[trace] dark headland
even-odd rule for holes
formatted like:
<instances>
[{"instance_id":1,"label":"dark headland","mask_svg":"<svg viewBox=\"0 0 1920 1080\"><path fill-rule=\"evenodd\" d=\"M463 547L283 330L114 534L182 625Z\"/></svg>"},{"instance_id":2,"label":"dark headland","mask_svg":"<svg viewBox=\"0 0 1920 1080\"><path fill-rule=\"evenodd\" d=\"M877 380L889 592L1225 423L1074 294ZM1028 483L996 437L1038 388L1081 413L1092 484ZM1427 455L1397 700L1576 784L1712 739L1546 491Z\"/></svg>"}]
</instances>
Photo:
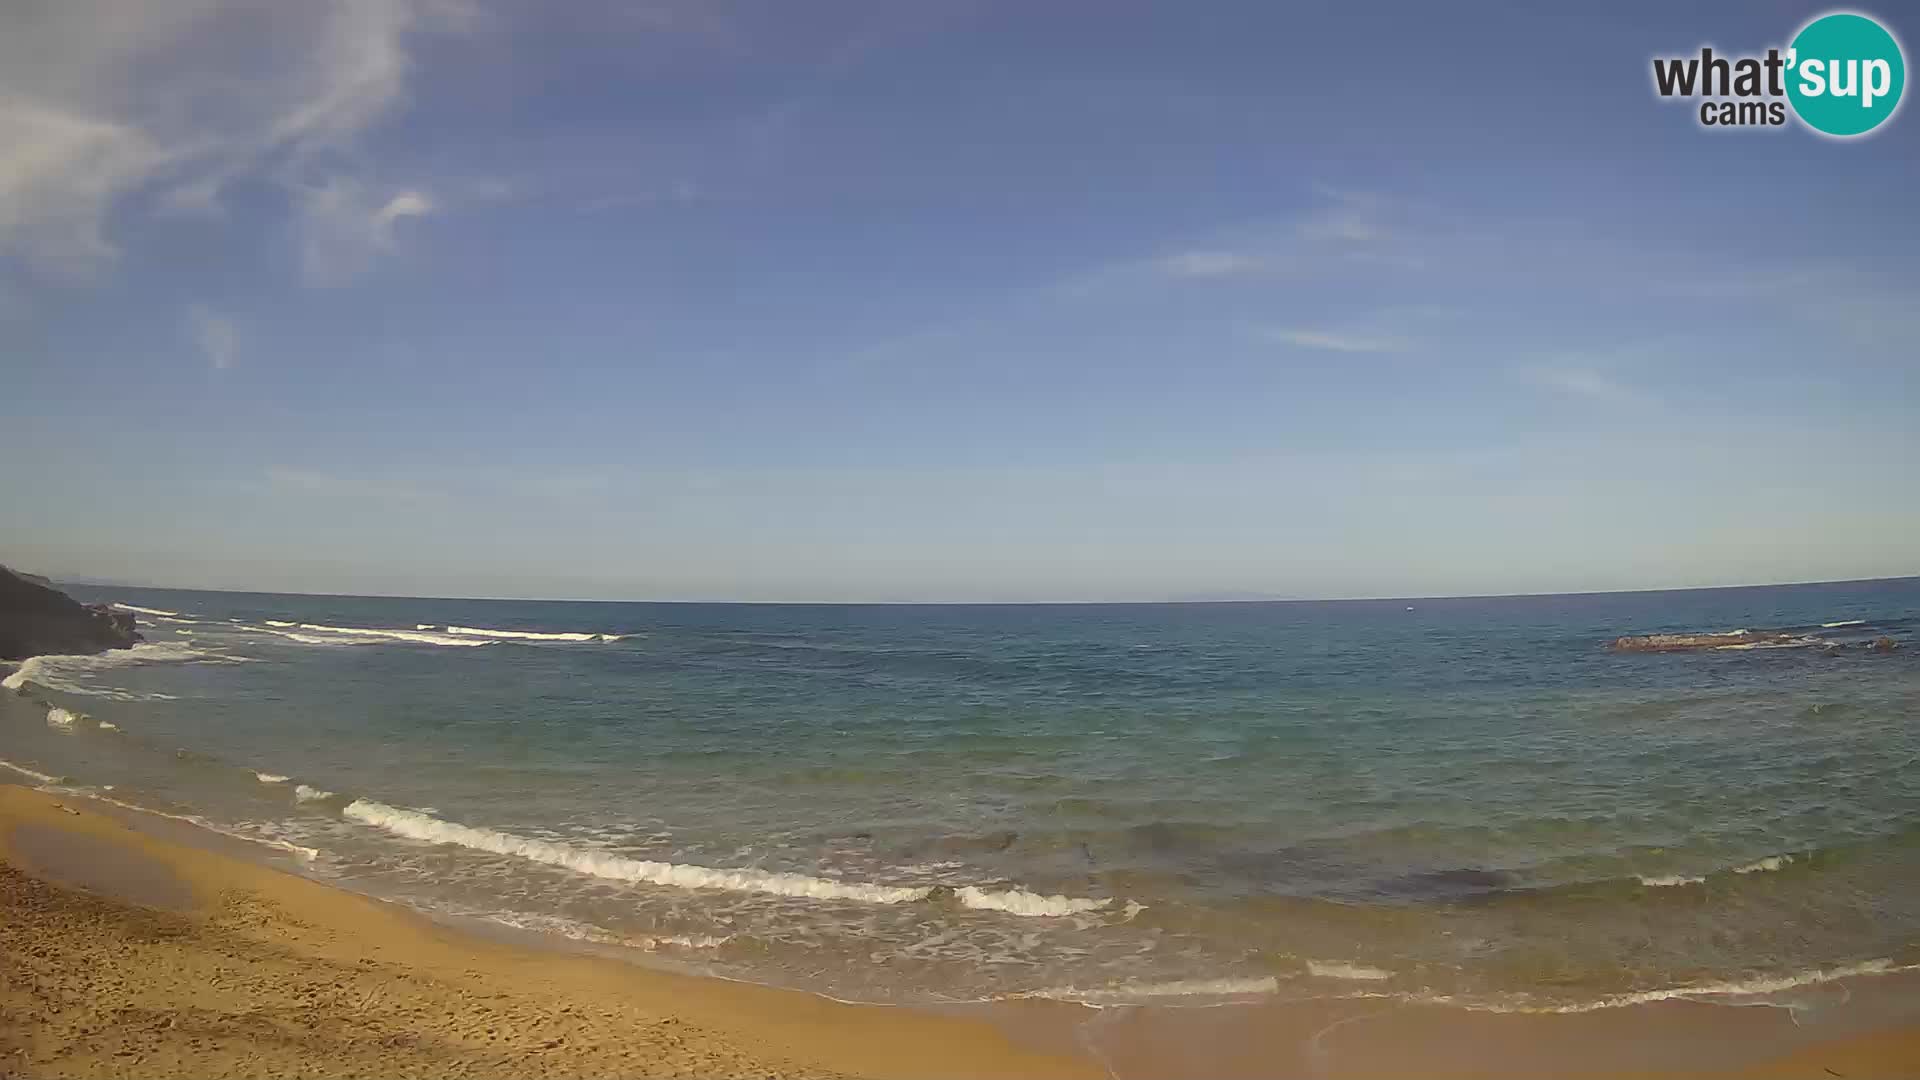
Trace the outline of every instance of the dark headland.
<instances>
[{"instance_id":1,"label":"dark headland","mask_svg":"<svg viewBox=\"0 0 1920 1080\"><path fill-rule=\"evenodd\" d=\"M38 655L69 655L92 654L116 648L127 648L141 640L132 614L104 605L82 605L54 587L47 579L0 567L0 660L19 660Z\"/></svg>"}]
</instances>

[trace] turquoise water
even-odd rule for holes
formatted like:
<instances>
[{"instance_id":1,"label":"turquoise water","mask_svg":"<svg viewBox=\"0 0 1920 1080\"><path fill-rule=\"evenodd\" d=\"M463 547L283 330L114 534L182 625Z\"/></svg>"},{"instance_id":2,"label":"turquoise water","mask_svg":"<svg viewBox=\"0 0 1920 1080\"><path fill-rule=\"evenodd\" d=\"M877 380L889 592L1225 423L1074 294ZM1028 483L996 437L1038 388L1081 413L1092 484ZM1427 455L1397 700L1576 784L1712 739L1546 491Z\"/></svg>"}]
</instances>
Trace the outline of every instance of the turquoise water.
<instances>
[{"instance_id":1,"label":"turquoise water","mask_svg":"<svg viewBox=\"0 0 1920 1080\"><path fill-rule=\"evenodd\" d=\"M651 960L867 1000L962 1000L1030 993L1098 1000L1382 994L1457 1000L1504 1008L1575 1008L1685 988L1768 989L1920 959L1920 579L1832 585L1522 598L1253 604L1045 606L748 606L350 598L82 588L75 595L141 606L147 645L128 654L30 663L0 701L0 758L53 780L278 845L308 874L420 906L641 951ZM1788 627L1807 631L1807 647L1672 654L1617 654L1605 646L1620 634ZM1877 655L1859 643L1883 634L1908 647Z\"/></svg>"}]
</instances>

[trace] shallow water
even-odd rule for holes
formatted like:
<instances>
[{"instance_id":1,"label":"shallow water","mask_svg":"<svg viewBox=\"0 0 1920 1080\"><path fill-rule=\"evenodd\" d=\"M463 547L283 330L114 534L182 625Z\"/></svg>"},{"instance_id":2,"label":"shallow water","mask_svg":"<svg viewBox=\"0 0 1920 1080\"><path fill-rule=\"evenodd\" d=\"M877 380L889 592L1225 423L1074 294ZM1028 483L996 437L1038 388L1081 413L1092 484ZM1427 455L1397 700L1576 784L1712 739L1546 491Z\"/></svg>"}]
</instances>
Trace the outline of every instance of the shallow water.
<instances>
[{"instance_id":1,"label":"shallow water","mask_svg":"<svg viewBox=\"0 0 1920 1080\"><path fill-rule=\"evenodd\" d=\"M149 644L127 654L29 663L0 702L0 760L132 804L192 816L226 831L308 851L308 873L421 905L648 951L672 962L864 1000L929 1000L1041 993L1092 1000L1373 993L1446 998L1505 1008L1580 1008L1695 987L1762 990L1920 960L1920 853L1920 581L1527 598L1257 604L950 607L660 605L279 596L82 588L75 595L136 605ZM1792 627L1843 646L1629 655L1605 648L1622 633ZM1868 654L1860 642L1886 634L1908 645L1892 654Z\"/></svg>"}]
</instances>

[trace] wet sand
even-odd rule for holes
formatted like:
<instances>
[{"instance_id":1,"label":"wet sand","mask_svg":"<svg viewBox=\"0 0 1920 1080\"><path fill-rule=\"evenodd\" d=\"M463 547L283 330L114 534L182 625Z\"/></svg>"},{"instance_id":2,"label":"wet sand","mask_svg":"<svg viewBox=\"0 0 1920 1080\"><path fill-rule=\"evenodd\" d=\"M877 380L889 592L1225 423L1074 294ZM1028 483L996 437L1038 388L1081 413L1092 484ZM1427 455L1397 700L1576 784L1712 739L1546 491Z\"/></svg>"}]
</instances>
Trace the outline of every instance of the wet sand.
<instances>
[{"instance_id":1,"label":"wet sand","mask_svg":"<svg viewBox=\"0 0 1920 1080\"><path fill-rule=\"evenodd\" d=\"M930 1011L837 1003L811 995L694 976L472 932L239 857L232 844L177 823L139 818L85 800L0 785L0 1076L605 1076L1150 1078L1176 1076L1355 1079L1526 1077L1913 1080L1920 1077L1920 977L1901 975L1842 980L1794 995L1798 1010L1673 1001L1572 1015L1497 1014L1374 999L1200 1008L1091 1008L1045 1001Z\"/></svg>"}]
</instances>

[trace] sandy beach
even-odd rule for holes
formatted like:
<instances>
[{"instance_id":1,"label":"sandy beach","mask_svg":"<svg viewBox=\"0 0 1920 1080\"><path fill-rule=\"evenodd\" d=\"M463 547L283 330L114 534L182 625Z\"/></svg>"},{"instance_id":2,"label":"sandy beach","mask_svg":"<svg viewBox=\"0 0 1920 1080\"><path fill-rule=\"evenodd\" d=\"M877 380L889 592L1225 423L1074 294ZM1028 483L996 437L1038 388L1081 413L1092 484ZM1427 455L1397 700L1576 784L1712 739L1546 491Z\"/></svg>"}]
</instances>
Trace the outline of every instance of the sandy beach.
<instances>
[{"instance_id":1,"label":"sandy beach","mask_svg":"<svg viewBox=\"0 0 1920 1080\"><path fill-rule=\"evenodd\" d=\"M484 936L218 850L219 840L171 822L147 822L84 799L0 785L0 1076L385 1076L1118 1077L1537 1077L1908 1078L1920 1076L1920 984L1907 975L1842 980L1817 988L1822 1006L1807 1013L1675 1001L1564 1016L1499 1014L1361 1000L1222 1008L1096 1010L1062 1003L1012 1003L940 1013L839 1003L802 993L704 978Z\"/></svg>"},{"instance_id":2,"label":"sandy beach","mask_svg":"<svg viewBox=\"0 0 1920 1080\"><path fill-rule=\"evenodd\" d=\"M670 1076L830 1077L1099 1076L1090 1062L1018 1048L986 1022L845 1005L808 995L645 970L620 962L522 948L439 926L404 910L221 854L145 835L77 800L0 785L0 1076Z\"/></svg>"}]
</instances>

